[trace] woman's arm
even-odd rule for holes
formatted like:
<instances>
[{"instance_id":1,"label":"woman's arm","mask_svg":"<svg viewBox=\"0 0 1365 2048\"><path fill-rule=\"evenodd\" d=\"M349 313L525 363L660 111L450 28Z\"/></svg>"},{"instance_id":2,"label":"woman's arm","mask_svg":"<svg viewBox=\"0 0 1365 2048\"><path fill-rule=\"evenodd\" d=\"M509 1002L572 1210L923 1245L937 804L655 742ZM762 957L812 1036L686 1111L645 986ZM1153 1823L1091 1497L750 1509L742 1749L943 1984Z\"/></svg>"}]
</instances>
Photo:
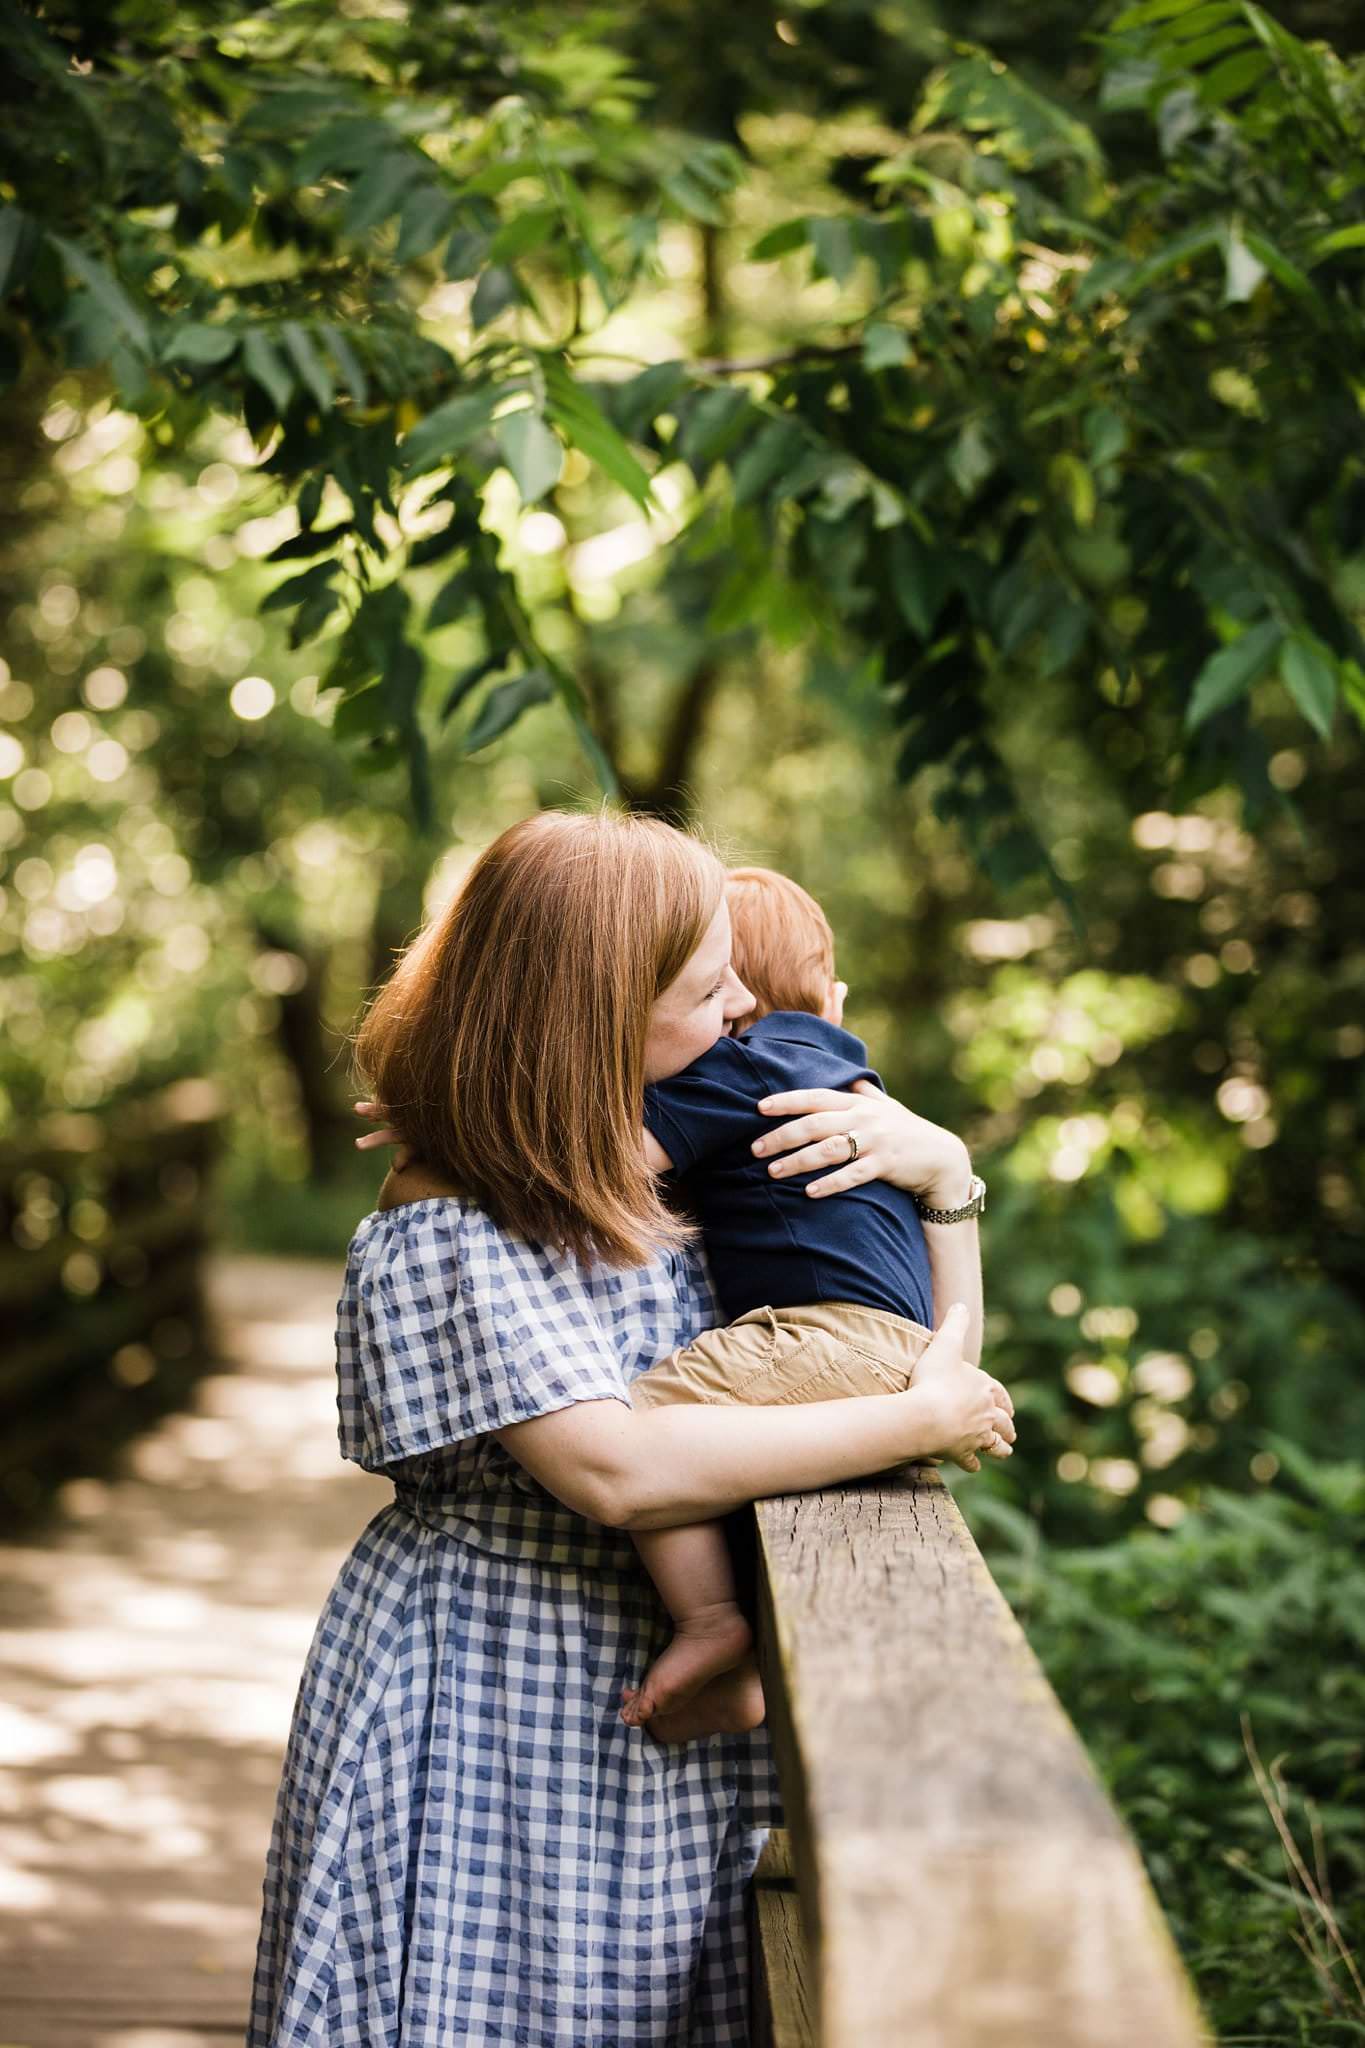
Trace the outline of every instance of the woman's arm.
<instances>
[{"instance_id":1,"label":"woman's arm","mask_svg":"<svg viewBox=\"0 0 1365 2048\"><path fill-rule=\"evenodd\" d=\"M718 1516L758 1497L812 1490L940 1451L974 1465L974 1453L1001 1438L1006 1447L1015 1437L1008 1397L989 1376L960 1361L949 1371L930 1372L924 1385L893 1394L861 1396L809 1405L758 1407L678 1403L639 1413L615 1402L585 1402L496 1431L497 1439L550 1493L592 1519L627 1529L663 1528ZM940 1366L960 1360L966 1312L955 1304L920 1366L938 1349Z\"/></svg>"},{"instance_id":2,"label":"woman's arm","mask_svg":"<svg viewBox=\"0 0 1365 2048\"><path fill-rule=\"evenodd\" d=\"M942 1305L949 1301L962 1301L968 1309L968 1322L963 1341L964 1358L978 1365L982 1357L984 1313L980 1234L976 1217L953 1224L921 1224L929 1257L936 1325L942 1316ZM965 1176L959 1194L943 1206L963 1205L967 1196Z\"/></svg>"}]
</instances>

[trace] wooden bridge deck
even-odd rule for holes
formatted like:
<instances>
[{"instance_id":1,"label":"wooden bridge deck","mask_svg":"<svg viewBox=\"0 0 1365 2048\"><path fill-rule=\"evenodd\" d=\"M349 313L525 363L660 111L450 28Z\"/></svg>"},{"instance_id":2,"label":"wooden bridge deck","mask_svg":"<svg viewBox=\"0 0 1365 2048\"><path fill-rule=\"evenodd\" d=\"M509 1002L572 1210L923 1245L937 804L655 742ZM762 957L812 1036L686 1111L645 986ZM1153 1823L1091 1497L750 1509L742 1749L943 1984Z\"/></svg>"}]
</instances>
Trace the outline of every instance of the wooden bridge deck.
<instances>
[{"instance_id":1,"label":"wooden bridge deck","mask_svg":"<svg viewBox=\"0 0 1365 2048\"><path fill-rule=\"evenodd\" d=\"M210 1276L225 1352L222 1372L202 1382L193 1412L170 1419L134 1449L127 1478L111 1486L80 1481L66 1491L62 1523L24 1547L0 1551L0 1625L4 1626L6 1677L0 1698L0 2048L194 2048L242 2040L270 1815L295 1687L320 1605L343 1553L390 1489L336 1460L333 1353L336 1265L228 1259L215 1263Z\"/></svg>"}]
</instances>

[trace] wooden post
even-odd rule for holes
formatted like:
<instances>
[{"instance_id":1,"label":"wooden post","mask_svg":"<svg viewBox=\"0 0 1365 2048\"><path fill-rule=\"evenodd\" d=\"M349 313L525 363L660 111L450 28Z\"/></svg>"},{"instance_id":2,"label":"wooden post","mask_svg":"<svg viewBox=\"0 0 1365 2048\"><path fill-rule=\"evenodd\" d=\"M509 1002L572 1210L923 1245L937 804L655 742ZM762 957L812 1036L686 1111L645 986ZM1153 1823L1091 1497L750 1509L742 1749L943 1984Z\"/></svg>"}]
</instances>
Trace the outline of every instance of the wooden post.
<instances>
[{"instance_id":1,"label":"wooden post","mask_svg":"<svg viewBox=\"0 0 1365 2048\"><path fill-rule=\"evenodd\" d=\"M805 1988L766 1993L775 2048L1030 2048L1192 2048L1209 2038L1136 1851L942 1482L929 1471L900 1471L836 1490L757 1502L760 1596L760 1657L783 1790L805 1953ZM760 1952L779 1957L792 1926L770 1864L755 1886ZM809 2032L798 2029L803 2000L814 2016Z\"/></svg>"}]
</instances>

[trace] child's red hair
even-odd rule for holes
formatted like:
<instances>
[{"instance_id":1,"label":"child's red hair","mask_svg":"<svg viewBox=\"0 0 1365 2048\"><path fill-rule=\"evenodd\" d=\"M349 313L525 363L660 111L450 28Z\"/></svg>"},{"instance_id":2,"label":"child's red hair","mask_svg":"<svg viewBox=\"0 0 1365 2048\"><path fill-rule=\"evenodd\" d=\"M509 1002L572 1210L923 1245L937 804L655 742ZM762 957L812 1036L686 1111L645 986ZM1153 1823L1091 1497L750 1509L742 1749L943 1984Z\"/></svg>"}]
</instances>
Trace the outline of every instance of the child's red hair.
<instances>
[{"instance_id":1,"label":"child's red hair","mask_svg":"<svg viewBox=\"0 0 1365 2048\"><path fill-rule=\"evenodd\" d=\"M834 968L833 934L819 904L804 889L784 875L764 868L745 867L729 870L725 887L733 934L732 963L737 976L754 995L758 1006L746 1022L753 1022L775 1010L803 1011L820 1016L828 1003Z\"/></svg>"}]
</instances>

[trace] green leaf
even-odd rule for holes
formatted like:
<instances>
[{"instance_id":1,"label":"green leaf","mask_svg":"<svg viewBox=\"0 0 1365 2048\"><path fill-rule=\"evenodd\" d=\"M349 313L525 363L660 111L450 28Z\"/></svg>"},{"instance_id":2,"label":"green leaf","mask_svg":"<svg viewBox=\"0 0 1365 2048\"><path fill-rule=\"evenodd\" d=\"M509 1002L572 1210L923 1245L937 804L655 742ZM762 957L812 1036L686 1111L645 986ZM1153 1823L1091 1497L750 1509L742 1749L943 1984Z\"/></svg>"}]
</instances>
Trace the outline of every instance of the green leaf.
<instances>
[{"instance_id":1,"label":"green leaf","mask_svg":"<svg viewBox=\"0 0 1365 2048\"><path fill-rule=\"evenodd\" d=\"M1089 614L1082 606L1066 603L1055 607L1049 616L1043 636L1039 665L1040 675L1049 676L1063 672L1079 654L1086 641L1089 628Z\"/></svg>"},{"instance_id":2,"label":"green leaf","mask_svg":"<svg viewBox=\"0 0 1365 2048\"><path fill-rule=\"evenodd\" d=\"M851 220L845 217L832 216L813 219L809 223L809 238L813 253L812 276L827 276L840 285L845 283L855 269L859 253L854 238Z\"/></svg>"},{"instance_id":3,"label":"green leaf","mask_svg":"<svg viewBox=\"0 0 1365 2048\"><path fill-rule=\"evenodd\" d=\"M946 458L947 471L965 498L970 498L996 465L996 456L982 422L972 418L962 428Z\"/></svg>"},{"instance_id":4,"label":"green leaf","mask_svg":"<svg viewBox=\"0 0 1365 2048\"><path fill-rule=\"evenodd\" d=\"M726 214L715 193L688 165L660 179L660 190L682 212L709 225L720 227L725 224Z\"/></svg>"},{"instance_id":5,"label":"green leaf","mask_svg":"<svg viewBox=\"0 0 1365 2048\"><path fill-rule=\"evenodd\" d=\"M1146 109L1153 88L1162 76L1161 66L1154 59L1138 58L1116 58L1111 56L1105 64L1101 78L1099 104L1104 111L1136 111Z\"/></svg>"},{"instance_id":6,"label":"green leaf","mask_svg":"<svg viewBox=\"0 0 1365 2048\"><path fill-rule=\"evenodd\" d=\"M700 483L712 464L726 459L754 422L754 409L747 392L727 387L720 387L699 392L681 409L680 430L670 452L686 462Z\"/></svg>"},{"instance_id":7,"label":"green leaf","mask_svg":"<svg viewBox=\"0 0 1365 2048\"><path fill-rule=\"evenodd\" d=\"M660 413L671 413L674 401L690 386L685 364L677 360L668 360L651 366L637 375L613 387L610 396L611 410L622 433L630 439L640 439Z\"/></svg>"},{"instance_id":8,"label":"green leaf","mask_svg":"<svg viewBox=\"0 0 1365 2048\"><path fill-rule=\"evenodd\" d=\"M1133 297L1181 265L1220 246L1223 232L1219 225L1207 223L1182 233L1133 269L1121 289L1125 289L1128 296Z\"/></svg>"},{"instance_id":9,"label":"green leaf","mask_svg":"<svg viewBox=\"0 0 1365 2048\"><path fill-rule=\"evenodd\" d=\"M274 344L262 330L252 328L247 331L242 346L242 358L247 373L269 396L279 417L287 411L294 389L292 377Z\"/></svg>"},{"instance_id":10,"label":"green leaf","mask_svg":"<svg viewBox=\"0 0 1365 2048\"><path fill-rule=\"evenodd\" d=\"M561 216L558 208L550 205L528 207L517 213L500 228L488 245L487 260L496 264L512 261L542 245L558 228Z\"/></svg>"},{"instance_id":11,"label":"green leaf","mask_svg":"<svg viewBox=\"0 0 1365 2048\"><path fill-rule=\"evenodd\" d=\"M17 207L7 206L0 209L0 299L6 297L22 283L28 272L39 238L36 224Z\"/></svg>"},{"instance_id":12,"label":"green leaf","mask_svg":"<svg viewBox=\"0 0 1365 2048\"><path fill-rule=\"evenodd\" d=\"M358 407L365 408L369 401L369 383L364 367L345 333L333 323L322 323L320 331L329 346L353 399Z\"/></svg>"},{"instance_id":13,"label":"green leaf","mask_svg":"<svg viewBox=\"0 0 1365 2048\"><path fill-rule=\"evenodd\" d=\"M346 520L326 529L305 529L281 543L265 557L268 562L311 559L329 550L341 539L354 530L354 522Z\"/></svg>"},{"instance_id":14,"label":"green leaf","mask_svg":"<svg viewBox=\"0 0 1365 2048\"><path fill-rule=\"evenodd\" d=\"M476 332L482 329L509 307L520 302L523 294L515 273L505 265L493 265L482 271L470 307L472 324Z\"/></svg>"},{"instance_id":15,"label":"green leaf","mask_svg":"<svg viewBox=\"0 0 1365 2048\"><path fill-rule=\"evenodd\" d=\"M1117 17L1112 25L1114 32L1121 32L1171 18L1190 11L1198 4L1200 0L1144 0L1144 4L1137 5L1127 9Z\"/></svg>"},{"instance_id":16,"label":"green leaf","mask_svg":"<svg viewBox=\"0 0 1365 2048\"><path fill-rule=\"evenodd\" d=\"M1096 406L1087 411L1083 424L1087 451L1093 466L1100 468L1119 457L1128 447L1128 429L1123 416L1113 408L1106 406Z\"/></svg>"},{"instance_id":17,"label":"green leaf","mask_svg":"<svg viewBox=\"0 0 1365 2048\"><path fill-rule=\"evenodd\" d=\"M307 330L297 321L290 320L283 323L280 330L284 344L303 383L315 400L320 412L327 414L334 404L335 389L331 375Z\"/></svg>"},{"instance_id":18,"label":"green leaf","mask_svg":"<svg viewBox=\"0 0 1365 2048\"><path fill-rule=\"evenodd\" d=\"M437 185L425 182L410 189L402 201L398 242L395 251L395 260L400 266L427 254L449 229L454 213L454 203L449 193Z\"/></svg>"},{"instance_id":19,"label":"green leaf","mask_svg":"<svg viewBox=\"0 0 1365 2048\"><path fill-rule=\"evenodd\" d=\"M748 444L742 456L732 464L733 495L736 505L743 505L763 495L771 483L786 469L793 465L809 444L806 432L793 420L780 419L768 421Z\"/></svg>"},{"instance_id":20,"label":"green leaf","mask_svg":"<svg viewBox=\"0 0 1365 2048\"><path fill-rule=\"evenodd\" d=\"M596 402L574 379L560 357L546 353L539 358L544 375L547 413L567 439L646 510L652 505L648 475Z\"/></svg>"},{"instance_id":21,"label":"green leaf","mask_svg":"<svg viewBox=\"0 0 1365 2048\"><path fill-rule=\"evenodd\" d=\"M375 158L389 154L398 138L386 121L371 117L348 116L328 123L302 149L294 161L293 176L298 186L305 187L314 183L325 173L340 169L360 171Z\"/></svg>"},{"instance_id":22,"label":"green leaf","mask_svg":"<svg viewBox=\"0 0 1365 2048\"><path fill-rule=\"evenodd\" d=\"M903 617L922 641L929 642L935 622L952 587L951 569L943 557L930 550L908 528L900 527L893 532L887 546L893 596Z\"/></svg>"},{"instance_id":23,"label":"green leaf","mask_svg":"<svg viewBox=\"0 0 1365 2048\"><path fill-rule=\"evenodd\" d=\"M301 487L298 499L298 514L301 530L309 530L313 528L320 509L325 485L325 476L321 473L315 473Z\"/></svg>"},{"instance_id":24,"label":"green leaf","mask_svg":"<svg viewBox=\"0 0 1365 2048\"><path fill-rule=\"evenodd\" d=\"M539 157L529 153L514 153L490 162L482 169L464 180L464 193L483 196L496 195L512 183L524 178L542 178L544 167Z\"/></svg>"},{"instance_id":25,"label":"green leaf","mask_svg":"<svg viewBox=\"0 0 1365 2048\"><path fill-rule=\"evenodd\" d=\"M805 246L810 238L810 221L803 216L787 221L765 233L748 251L747 261L764 261L771 260Z\"/></svg>"},{"instance_id":26,"label":"green leaf","mask_svg":"<svg viewBox=\"0 0 1365 2048\"><path fill-rule=\"evenodd\" d=\"M1196 8L1192 14L1182 19L1178 31L1169 33L1164 54L1164 67L1168 70L1194 70L1206 64L1210 58L1232 49L1246 47L1251 39L1248 25L1242 15L1238 0L1226 0L1226 4L1215 4Z\"/></svg>"},{"instance_id":27,"label":"green leaf","mask_svg":"<svg viewBox=\"0 0 1365 2048\"><path fill-rule=\"evenodd\" d=\"M420 164L413 154L394 151L365 170L353 186L343 215L342 232L349 236L359 236L373 229L398 210L404 194L420 172Z\"/></svg>"},{"instance_id":28,"label":"green leaf","mask_svg":"<svg viewBox=\"0 0 1365 2048\"><path fill-rule=\"evenodd\" d=\"M405 437L401 450L402 467L410 475L449 460L462 451L487 425L504 387L485 385L447 401L415 425Z\"/></svg>"},{"instance_id":29,"label":"green leaf","mask_svg":"<svg viewBox=\"0 0 1365 2048\"><path fill-rule=\"evenodd\" d=\"M1042 844L1028 825L1021 824L1005 832L995 842L980 846L979 857L986 873L1002 893L1009 891L1026 877L1045 868L1048 864Z\"/></svg>"},{"instance_id":30,"label":"green leaf","mask_svg":"<svg viewBox=\"0 0 1365 2048\"><path fill-rule=\"evenodd\" d=\"M379 733L390 724L385 692L376 679L347 694L337 706L331 729L334 737L341 740L351 740Z\"/></svg>"},{"instance_id":31,"label":"green leaf","mask_svg":"<svg viewBox=\"0 0 1365 2048\"><path fill-rule=\"evenodd\" d=\"M489 237L479 229L457 228L451 235L443 260L446 277L457 281L476 276L486 261Z\"/></svg>"},{"instance_id":32,"label":"green leaf","mask_svg":"<svg viewBox=\"0 0 1365 2048\"><path fill-rule=\"evenodd\" d=\"M620 794L619 781L614 767L581 707L581 699L576 696L568 701L569 713L581 746L596 775L603 795L616 800ZM561 695L565 694L561 678Z\"/></svg>"},{"instance_id":33,"label":"green leaf","mask_svg":"<svg viewBox=\"0 0 1365 2048\"><path fill-rule=\"evenodd\" d=\"M1314 263L1338 252L1350 249L1365 247L1365 224L1356 224L1333 231L1322 237L1312 245L1311 254Z\"/></svg>"},{"instance_id":34,"label":"green leaf","mask_svg":"<svg viewBox=\"0 0 1365 2048\"><path fill-rule=\"evenodd\" d=\"M457 674L451 684L438 712L438 721L442 724L446 723L472 691L490 674L505 665L506 656L499 651L486 655Z\"/></svg>"},{"instance_id":35,"label":"green leaf","mask_svg":"<svg viewBox=\"0 0 1365 2048\"><path fill-rule=\"evenodd\" d=\"M1066 501L1073 520L1078 527L1090 527L1094 522L1097 506L1097 495L1094 477L1084 462L1071 451L1062 451L1053 457L1049 467L1049 476L1053 486Z\"/></svg>"},{"instance_id":36,"label":"green leaf","mask_svg":"<svg viewBox=\"0 0 1365 2048\"><path fill-rule=\"evenodd\" d=\"M534 504L558 482L563 466L563 448L558 438L540 415L530 409L506 415L496 423L495 436L507 465L514 477L524 505Z\"/></svg>"},{"instance_id":37,"label":"green leaf","mask_svg":"<svg viewBox=\"0 0 1365 2048\"><path fill-rule=\"evenodd\" d=\"M1298 38L1250 0L1242 0L1242 11L1257 36L1277 60L1279 68L1292 76L1300 94L1315 114L1339 135L1345 131L1335 89L1334 72L1315 49Z\"/></svg>"},{"instance_id":38,"label":"green leaf","mask_svg":"<svg viewBox=\"0 0 1365 2048\"><path fill-rule=\"evenodd\" d=\"M1263 49L1253 48L1228 57L1214 67L1200 79L1199 96L1206 104L1220 106L1239 96L1261 81L1272 70L1272 59Z\"/></svg>"},{"instance_id":39,"label":"green leaf","mask_svg":"<svg viewBox=\"0 0 1365 2048\"><path fill-rule=\"evenodd\" d=\"M281 86L271 82L263 87L261 95L246 111L240 124L244 132L286 136L328 116L340 116L346 109L346 97L343 91L333 87L311 86Z\"/></svg>"},{"instance_id":40,"label":"green leaf","mask_svg":"<svg viewBox=\"0 0 1365 2048\"><path fill-rule=\"evenodd\" d=\"M1192 729L1243 696L1274 661L1283 637L1281 628L1274 621L1264 621L1247 630L1212 655L1195 678L1186 715L1186 726Z\"/></svg>"},{"instance_id":41,"label":"green leaf","mask_svg":"<svg viewBox=\"0 0 1365 2048\"><path fill-rule=\"evenodd\" d=\"M908 336L902 328L888 322L871 322L864 332L862 355L864 367L870 372L904 365L912 359L912 352Z\"/></svg>"},{"instance_id":42,"label":"green leaf","mask_svg":"<svg viewBox=\"0 0 1365 2048\"><path fill-rule=\"evenodd\" d=\"M223 363L236 353L241 339L239 333L231 328L188 322L176 328L162 352L162 363L181 362L197 367L206 367Z\"/></svg>"},{"instance_id":43,"label":"green leaf","mask_svg":"<svg viewBox=\"0 0 1365 2048\"><path fill-rule=\"evenodd\" d=\"M1316 640L1295 636L1285 642L1280 659L1281 674L1288 690L1298 707L1322 737L1330 737L1337 696L1337 683L1335 667L1323 645Z\"/></svg>"},{"instance_id":44,"label":"green leaf","mask_svg":"<svg viewBox=\"0 0 1365 2048\"><path fill-rule=\"evenodd\" d=\"M288 635L288 644L295 650L305 641L314 637L342 602L342 592L328 585L310 592L298 609Z\"/></svg>"},{"instance_id":45,"label":"green leaf","mask_svg":"<svg viewBox=\"0 0 1365 2048\"><path fill-rule=\"evenodd\" d=\"M1315 288L1305 273L1262 234L1248 229L1244 235L1247 248L1283 286L1295 296L1312 303L1321 311L1322 302Z\"/></svg>"},{"instance_id":46,"label":"green leaf","mask_svg":"<svg viewBox=\"0 0 1365 2048\"><path fill-rule=\"evenodd\" d=\"M142 356L148 355L150 348L150 328L147 320L112 273L77 244L62 236L53 233L49 239L116 328Z\"/></svg>"},{"instance_id":47,"label":"green leaf","mask_svg":"<svg viewBox=\"0 0 1365 2048\"><path fill-rule=\"evenodd\" d=\"M330 560L315 565L301 574L285 581L272 590L261 603L260 610L266 612L301 604L330 582L338 574L339 564Z\"/></svg>"},{"instance_id":48,"label":"green leaf","mask_svg":"<svg viewBox=\"0 0 1365 2048\"><path fill-rule=\"evenodd\" d=\"M435 631L463 617L477 597L477 582L471 568L464 567L454 573L442 586L430 606L425 623L427 632Z\"/></svg>"},{"instance_id":49,"label":"green leaf","mask_svg":"<svg viewBox=\"0 0 1365 2048\"><path fill-rule=\"evenodd\" d=\"M553 679L544 668L535 668L493 688L485 699L464 743L464 753L471 754L480 750L507 731L527 709L550 700L555 693Z\"/></svg>"}]
</instances>

